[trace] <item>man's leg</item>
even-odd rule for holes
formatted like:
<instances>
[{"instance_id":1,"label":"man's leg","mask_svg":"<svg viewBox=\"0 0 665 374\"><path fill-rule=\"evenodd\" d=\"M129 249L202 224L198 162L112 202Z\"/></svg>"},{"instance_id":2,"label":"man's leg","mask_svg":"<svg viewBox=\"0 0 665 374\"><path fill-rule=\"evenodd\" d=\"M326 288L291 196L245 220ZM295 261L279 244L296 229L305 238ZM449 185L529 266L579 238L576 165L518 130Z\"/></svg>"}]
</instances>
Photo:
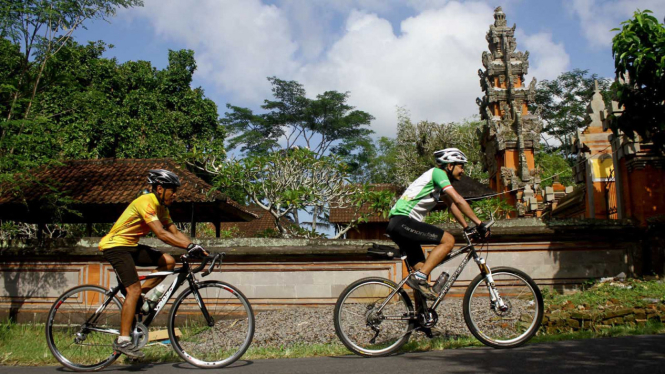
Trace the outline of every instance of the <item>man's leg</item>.
<instances>
[{"instance_id":1,"label":"man's leg","mask_svg":"<svg viewBox=\"0 0 665 374\"><path fill-rule=\"evenodd\" d=\"M151 272L157 272L167 270L173 270L175 267L176 261L171 255L167 254L162 254L159 258L157 263L158 267ZM159 277L146 280L142 286L140 287L142 292L146 293L153 288L163 281L166 277Z\"/></svg>"},{"instance_id":2,"label":"man's leg","mask_svg":"<svg viewBox=\"0 0 665 374\"><path fill-rule=\"evenodd\" d=\"M127 295L123 304L121 314L121 319L120 336L126 337L130 336L131 328L136 311L136 306L141 294L141 289L140 282L136 282L126 288Z\"/></svg>"},{"instance_id":3,"label":"man's leg","mask_svg":"<svg viewBox=\"0 0 665 374\"><path fill-rule=\"evenodd\" d=\"M140 297L141 291L140 283L133 258L131 253L136 249L129 247L115 247L117 248L108 249L103 252L104 258L111 263L125 289L126 293L121 312L121 318L120 335L113 344L114 350L133 358L138 358L143 357L143 353L139 351L132 341L130 336L132 325L136 311L137 303Z\"/></svg>"},{"instance_id":4,"label":"man's leg","mask_svg":"<svg viewBox=\"0 0 665 374\"><path fill-rule=\"evenodd\" d=\"M454 237L449 232L445 232L441 240L440 244L435 247L431 252L424 263L418 263L414 268L419 271L428 276L432 270L441 263L442 260L449 254L452 249L454 245L455 241Z\"/></svg>"}]
</instances>

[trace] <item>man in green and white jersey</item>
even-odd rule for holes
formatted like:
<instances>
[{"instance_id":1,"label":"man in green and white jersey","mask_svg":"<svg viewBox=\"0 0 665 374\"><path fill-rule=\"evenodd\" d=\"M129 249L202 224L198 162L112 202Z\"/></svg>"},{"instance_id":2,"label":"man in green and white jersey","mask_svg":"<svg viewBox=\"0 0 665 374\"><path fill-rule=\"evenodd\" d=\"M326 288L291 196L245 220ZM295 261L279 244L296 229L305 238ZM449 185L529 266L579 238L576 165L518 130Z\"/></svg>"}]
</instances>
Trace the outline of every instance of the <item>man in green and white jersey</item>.
<instances>
[{"instance_id":1,"label":"man in green and white jersey","mask_svg":"<svg viewBox=\"0 0 665 374\"><path fill-rule=\"evenodd\" d=\"M451 213L467 232L475 230L482 236L489 236L489 229L474 213L469 205L455 190L452 186L450 180L454 179L459 180L464 172L464 164L468 163L466 157L458 148L448 148L434 153L435 160L438 166L425 172L410 185L390 211L390 219L387 232L393 240L407 257L407 263L417 271L411 275L407 282L412 288L421 291L427 298L437 298L427 280L430 273L450 252L455 242L454 237L449 233L438 227L423 222L424 218L436 205L440 198L447 204ZM426 259L420 244L435 244L436 246ZM472 229L468 227L464 215L475 223L476 227Z\"/></svg>"}]
</instances>

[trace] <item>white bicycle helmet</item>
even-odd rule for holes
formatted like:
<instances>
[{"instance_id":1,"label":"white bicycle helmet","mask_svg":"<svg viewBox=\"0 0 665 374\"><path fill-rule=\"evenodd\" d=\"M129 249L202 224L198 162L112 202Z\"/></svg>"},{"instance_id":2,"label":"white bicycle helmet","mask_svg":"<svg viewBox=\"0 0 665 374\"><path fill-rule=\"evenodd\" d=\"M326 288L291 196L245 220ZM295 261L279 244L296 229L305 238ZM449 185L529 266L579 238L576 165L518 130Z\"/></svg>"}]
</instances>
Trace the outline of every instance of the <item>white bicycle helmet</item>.
<instances>
[{"instance_id":1,"label":"white bicycle helmet","mask_svg":"<svg viewBox=\"0 0 665 374\"><path fill-rule=\"evenodd\" d=\"M456 148L448 148L434 152L435 161L439 165L451 163L460 163L464 164L468 162L467 158L463 152Z\"/></svg>"},{"instance_id":2,"label":"white bicycle helmet","mask_svg":"<svg viewBox=\"0 0 665 374\"><path fill-rule=\"evenodd\" d=\"M148 184L152 185L156 185L171 186L180 187L181 183L177 175L167 170L163 169L153 169L148 171Z\"/></svg>"}]
</instances>

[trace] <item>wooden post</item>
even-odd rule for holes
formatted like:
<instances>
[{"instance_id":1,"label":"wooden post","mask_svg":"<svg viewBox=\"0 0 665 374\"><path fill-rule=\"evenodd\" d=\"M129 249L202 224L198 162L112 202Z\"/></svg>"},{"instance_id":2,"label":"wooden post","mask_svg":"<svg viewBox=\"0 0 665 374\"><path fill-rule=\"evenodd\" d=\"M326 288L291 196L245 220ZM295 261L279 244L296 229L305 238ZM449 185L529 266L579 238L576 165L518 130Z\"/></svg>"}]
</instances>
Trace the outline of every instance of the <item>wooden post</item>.
<instances>
[{"instance_id":1,"label":"wooden post","mask_svg":"<svg viewBox=\"0 0 665 374\"><path fill-rule=\"evenodd\" d=\"M91 237L92 235L92 229L93 225L92 222L87 222L86 225L86 231L87 237Z\"/></svg>"},{"instance_id":2,"label":"wooden post","mask_svg":"<svg viewBox=\"0 0 665 374\"><path fill-rule=\"evenodd\" d=\"M38 223L37 239L40 241L43 240L44 235L44 231L46 227L46 224L44 223Z\"/></svg>"},{"instance_id":3,"label":"wooden post","mask_svg":"<svg viewBox=\"0 0 665 374\"><path fill-rule=\"evenodd\" d=\"M195 206L193 202L191 205L191 227L190 236L193 241L196 237L196 223L195 210Z\"/></svg>"},{"instance_id":4,"label":"wooden post","mask_svg":"<svg viewBox=\"0 0 665 374\"><path fill-rule=\"evenodd\" d=\"M215 232L216 238L220 238L221 226L221 222L218 221L214 223L215 228Z\"/></svg>"}]
</instances>

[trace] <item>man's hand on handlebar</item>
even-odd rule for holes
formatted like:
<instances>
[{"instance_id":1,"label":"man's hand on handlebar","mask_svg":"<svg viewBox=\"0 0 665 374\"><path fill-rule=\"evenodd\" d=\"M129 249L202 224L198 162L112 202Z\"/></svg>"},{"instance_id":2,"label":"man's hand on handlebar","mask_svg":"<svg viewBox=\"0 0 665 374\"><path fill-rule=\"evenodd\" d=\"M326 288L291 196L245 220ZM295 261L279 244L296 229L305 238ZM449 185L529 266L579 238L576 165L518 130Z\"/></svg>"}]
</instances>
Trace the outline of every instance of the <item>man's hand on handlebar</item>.
<instances>
[{"instance_id":1,"label":"man's hand on handlebar","mask_svg":"<svg viewBox=\"0 0 665 374\"><path fill-rule=\"evenodd\" d=\"M199 258L208 256L209 254L203 247L197 244L191 243L190 243L187 248L188 255L193 258Z\"/></svg>"},{"instance_id":2,"label":"man's hand on handlebar","mask_svg":"<svg viewBox=\"0 0 665 374\"><path fill-rule=\"evenodd\" d=\"M481 222L480 224L473 227L467 226L463 231L471 238L475 237L480 239L485 238L489 238L491 234L490 230L490 226L494 225L494 220L489 222Z\"/></svg>"},{"instance_id":3,"label":"man's hand on handlebar","mask_svg":"<svg viewBox=\"0 0 665 374\"><path fill-rule=\"evenodd\" d=\"M481 222L481 224L476 226L476 230L478 234L481 238L488 238L491 236L491 232L490 227L494 222L492 221L490 222Z\"/></svg>"}]
</instances>

